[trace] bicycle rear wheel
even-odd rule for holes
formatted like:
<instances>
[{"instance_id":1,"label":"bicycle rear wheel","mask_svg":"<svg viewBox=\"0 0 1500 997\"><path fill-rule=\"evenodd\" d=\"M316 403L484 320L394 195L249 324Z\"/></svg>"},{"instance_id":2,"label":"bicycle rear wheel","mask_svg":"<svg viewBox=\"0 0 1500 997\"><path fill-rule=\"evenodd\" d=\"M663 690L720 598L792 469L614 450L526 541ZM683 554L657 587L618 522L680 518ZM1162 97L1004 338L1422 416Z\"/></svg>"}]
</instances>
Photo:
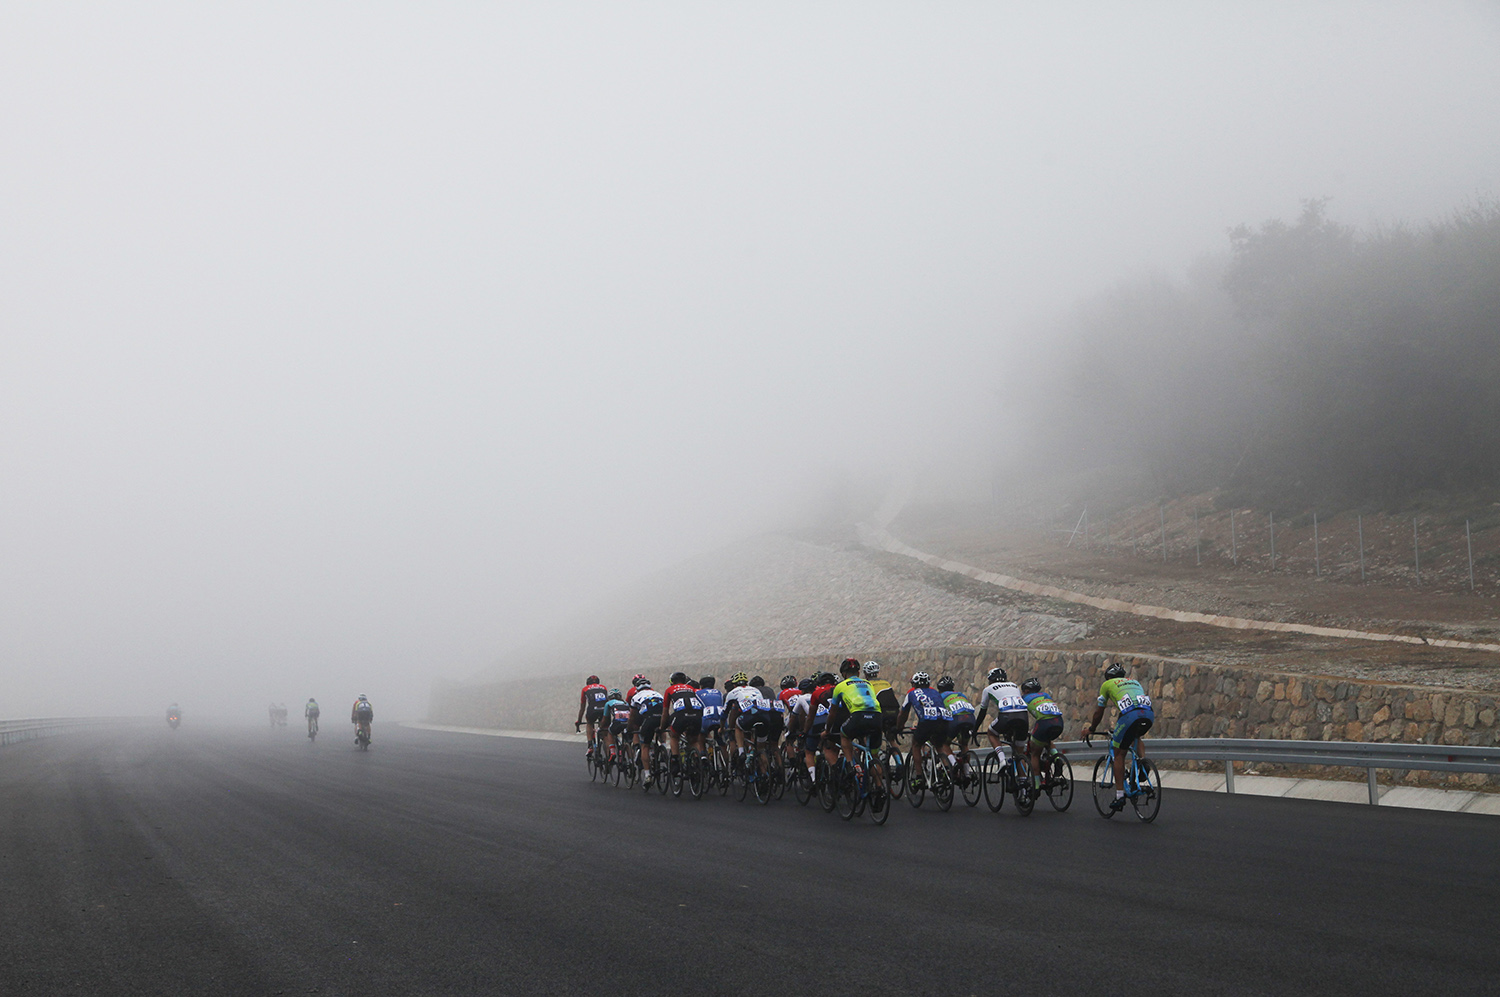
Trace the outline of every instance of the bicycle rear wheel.
<instances>
[{"instance_id":1,"label":"bicycle rear wheel","mask_svg":"<svg viewBox=\"0 0 1500 997\"><path fill-rule=\"evenodd\" d=\"M1097 761L1093 771L1092 786L1093 801L1099 814L1107 819L1113 817L1116 811L1112 810L1109 805L1114 800L1114 783L1110 756L1106 754Z\"/></svg>"},{"instance_id":2,"label":"bicycle rear wheel","mask_svg":"<svg viewBox=\"0 0 1500 997\"><path fill-rule=\"evenodd\" d=\"M922 770L924 766L915 760L915 751L905 757L904 767L905 771L905 795L908 803L914 808L921 807L925 799L928 786L928 782Z\"/></svg>"},{"instance_id":3,"label":"bicycle rear wheel","mask_svg":"<svg viewBox=\"0 0 1500 997\"><path fill-rule=\"evenodd\" d=\"M680 797L683 791L685 782L684 759L680 756L674 756L669 753L667 757L667 763L669 767L669 780L671 784L671 791L674 797Z\"/></svg>"},{"instance_id":4,"label":"bicycle rear wheel","mask_svg":"<svg viewBox=\"0 0 1500 997\"><path fill-rule=\"evenodd\" d=\"M1065 755L1057 754L1049 763L1051 770L1047 790L1049 800L1054 809L1060 812L1068 810L1073 797L1073 773L1071 764Z\"/></svg>"},{"instance_id":5,"label":"bicycle rear wheel","mask_svg":"<svg viewBox=\"0 0 1500 997\"><path fill-rule=\"evenodd\" d=\"M878 825L884 825L888 820L894 800L889 790L891 783L891 776L888 765L882 759L875 762L878 775L878 781L872 778L868 798L868 808L872 821Z\"/></svg>"},{"instance_id":6,"label":"bicycle rear wheel","mask_svg":"<svg viewBox=\"0 0 1500 997\"><path fill-rule=\"evenodd\" d=\"M932 787L933 795L940 811L946 812L951 809L954 797L954 786L947 765L936 757L937 753L933 752L928 755L926 766L928 779Z\"/></svg>"},{"instance_id":7,"label":"bicycle rear wheel","mask_svg":"<svg viewBox=\"0 0 1500 997\"><path fill-rule=\"evenodd\" d=\"M998 750L986 757L982 770L983 790L987 806L993 812L998 812L1003 808L1005 797L1005 786L1003 757Z\"/></svg>"},{"instance_id":8,"label":"bicycle rear wheel","mask_svg":"<svg viewBox=\"0 0 1500 997\"><path fill-rule=\"evenodd\" d=\"M763 805L769 802L774 792L775 761L763 750L756 754L752 761L755 773L754 789L757 802Z\"/></svg>"},{"instance_id":9,"label":"bicycle rear wheel","mask_svg":"<svg viewBox=\"0 0 1500 997\"><path fill-rule=\"evenodd\" d=\"M837 805L839 816L846 821L851 820L858 812L860 800L860 785L852 766L845 760L840 763L835 774Z\"/></svg>"},{"instance_id":10,"label":"bicycle rear wheel","mask_svg":"<svg viewBox=\"0 0 1500 997\"><path fill-rule=\"evenodd\" d=\"M1154 821L1161 807L1162 791L1159 772L1151 760L1145 759L1138 761L1137 791L1132 797L1131 802L1137 817L1144 822Z\"/></svg>"},{"instance_id":11,"label":"bicycle rear wheel","mask_svg":"<svg viewBox=\"0 0 1500 997\"><path fill-rule=\"evenodd\" d=\"M882 759L890 778L888 785L891 796L895 799L901 799L905 788L905 758L899 750L892 745L882 749Z\"/></svg>"},{"instance_id":12,"label":"bicycle rear wheel","mask_svg":"<svg viewBox=\"0 0 1500 997\"><path fill-rule=\"evenodd\" d=\"M825 812L833 813L838 801L837 780L838 765L829 766L824 755L820 751L816 764L816 771L818 778L817 792L819 803Z\"/></svg>"},{"instance_id":13,"label":"bicycle rear wheel","mask_svg":"<svg viewBox=\"0 0 1500 997\"><path fill-rule=\"evenodd\" d=\"M1013 760L1013 771L1014 791L1016 807L1023 817L1032 814L1039 791L1033 785L1029 762L1025 756L1017 755Z\"/></svg>"},{"instance_id":14,"label":"bicycle rear wheel","mask_svg":"<svg viewBox=\"0 0 1500 997\"><path fill-rule=\"evenodd\" d=\"M963 763L960 767L960 784L964 801L967 806L972 807L976 806L979 801L983 791L982 774L975 753L971 750L966 752L960 757Z\"/></svg>"}]
</instances>

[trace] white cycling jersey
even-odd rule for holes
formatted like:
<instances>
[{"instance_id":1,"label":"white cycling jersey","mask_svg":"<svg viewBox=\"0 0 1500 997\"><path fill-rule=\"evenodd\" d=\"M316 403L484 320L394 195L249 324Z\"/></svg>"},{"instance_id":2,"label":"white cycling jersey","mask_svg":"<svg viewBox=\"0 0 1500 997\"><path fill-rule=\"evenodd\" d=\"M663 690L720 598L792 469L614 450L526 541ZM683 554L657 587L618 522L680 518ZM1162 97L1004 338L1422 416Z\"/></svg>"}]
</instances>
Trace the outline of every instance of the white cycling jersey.
<instances>
[{"instance_id":1,"label":"white cycling jersey","mask_svg":"<svg viewBox=\"0 0 1500 997\"><path fill-rule=\"evenodd\" d=\"M663 698L661 693L651 688L639 688L629 696L630 703L641 713L646 713L653 704L659 705Z\"/></svg>"},{"instance_id":2,"label":"white cycling jersey","mask_svg":"<svg viewBox=\"0 0 1500 997\"><path fill-rule=\"evenodd\" d=\"M1012 682L1006 681L994 683L986 687L981 694L978 706L978 710L988 712L992 702L996 713L1027 712L1026 705L1018 685Z\"/></svg>"},{"instance_id":3,"label":"white cycling jersey","mask_svg":"<svg viewBox=\"0 0 1500 997\"><path fill-rule=\"evenodd\" d=\"M752 712L758 710L767 710L771 708L769 702L757 687L746 685L737 687L728 693L725 700L726 712L730 704L738 703L742 712Z\"/></svg>"}]
</instances>

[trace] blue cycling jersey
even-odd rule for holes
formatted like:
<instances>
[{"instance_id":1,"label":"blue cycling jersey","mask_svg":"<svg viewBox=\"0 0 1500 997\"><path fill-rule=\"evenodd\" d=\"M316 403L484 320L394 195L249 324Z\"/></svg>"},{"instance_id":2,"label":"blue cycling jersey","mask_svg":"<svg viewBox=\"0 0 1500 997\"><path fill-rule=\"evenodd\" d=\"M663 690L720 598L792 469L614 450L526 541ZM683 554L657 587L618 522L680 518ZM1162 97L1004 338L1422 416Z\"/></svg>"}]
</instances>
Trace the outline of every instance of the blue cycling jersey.
<instances>
[{"instance_id":1,"label":"blue cycling jersey","mask_svg":"<svg viewBox=\"0 0 1500 997\"><path fill-rule=\"evenodd\" d=\"M943 701L942 695L936 690L929 688L912 688L908 694L906 701L919 720L948 720L952 718L951 713Z\"/></svg>"},{"instance_id":2,"label":"blue cycling jersey","mask_svg":"<svg viewBox=\"0 0 1500 997\"><path fill-rule=\"evenodd\" d=\"M703 706L701 726L704 731L720 725L723 710L723 697L721 691L717 689L699 689L698 698Z\"/></svg>"}]
</instances>

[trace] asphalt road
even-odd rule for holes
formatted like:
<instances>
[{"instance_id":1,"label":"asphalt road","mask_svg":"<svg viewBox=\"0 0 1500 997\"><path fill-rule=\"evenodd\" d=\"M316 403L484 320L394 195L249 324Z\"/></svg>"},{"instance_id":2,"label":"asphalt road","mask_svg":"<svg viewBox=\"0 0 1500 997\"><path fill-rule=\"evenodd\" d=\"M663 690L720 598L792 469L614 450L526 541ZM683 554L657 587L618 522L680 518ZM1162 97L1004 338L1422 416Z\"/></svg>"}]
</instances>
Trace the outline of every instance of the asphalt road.
<instances>
[{"instance_id":1,"label":"asphalt road","mask_svg":"<svg viewBox=\"0 0 1500 997\"><path fill-rule=\"evenodd\" d=\"M697 802L591 784L573 744L416 731L376 724L374 748L363 755L334 723L314 746L295 729L196 728L72 734L0 750L0 994L653 994L1084 994L1495 993L1500 990L1500 822L1492 817L1172 792L1156 825L1101 820L1081 794L1069 814L972 811L918 812L899 801L887 827L850 823L786 800L765 807L718 798Z\"/></svg>"}]
</instances>

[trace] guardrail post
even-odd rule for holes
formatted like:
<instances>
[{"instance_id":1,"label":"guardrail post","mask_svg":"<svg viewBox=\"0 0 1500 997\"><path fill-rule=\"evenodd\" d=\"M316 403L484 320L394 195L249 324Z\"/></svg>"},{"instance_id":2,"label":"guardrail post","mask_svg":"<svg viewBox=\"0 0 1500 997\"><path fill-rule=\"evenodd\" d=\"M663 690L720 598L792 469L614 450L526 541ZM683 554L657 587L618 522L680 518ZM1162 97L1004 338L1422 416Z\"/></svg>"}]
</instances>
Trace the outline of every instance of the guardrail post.
<instances>
[{"instance_id":1,"label":"guardrail post","mask_svg":"<svg viewBox=\"0 0 1500 997\"><path fill-rule=\"evenodd\" d=\"M1376 769L1372 767L1367 769L1367 774L1369 798L1369 802L1372 806L1378 805L1379 799L1378 787L1376 773Z\"/></svg>"},{"instance_id":2,"label":"guardrail post","mask_svg":"<svg viewBox=\"0 0 1500 997\"><path fill-rule=\"evenodd\" d=\"M1226 793L1231 794L1235 794L1234 783L1234 764L1232 760L1226 760L1225 764L1226 784Z\"/></svg>"}]
</instances>

